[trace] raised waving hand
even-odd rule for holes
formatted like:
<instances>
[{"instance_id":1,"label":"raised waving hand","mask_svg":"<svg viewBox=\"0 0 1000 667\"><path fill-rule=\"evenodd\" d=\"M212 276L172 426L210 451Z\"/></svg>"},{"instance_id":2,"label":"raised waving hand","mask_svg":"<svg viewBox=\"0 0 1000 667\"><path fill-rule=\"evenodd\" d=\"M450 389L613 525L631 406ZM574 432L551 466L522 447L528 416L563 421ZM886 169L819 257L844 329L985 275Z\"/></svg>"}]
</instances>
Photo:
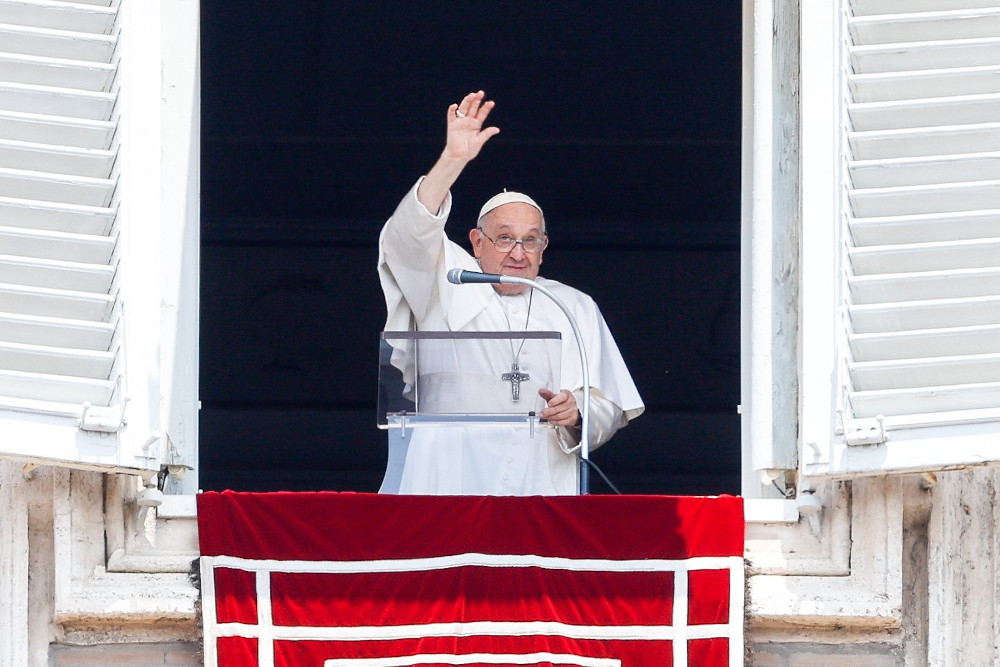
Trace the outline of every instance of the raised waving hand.
<instances>
[{"instance_id":1,"label":"raised waving hand","mask_svg":"<svg viewBox=\"0 0 1000 667\"><path fill-rule=\"evenodd\" d=\"M483 127L496 102L489 100L484 101L485 92L479 91L465 96L460 103L450 105L446 114L447 130L447 140L443 156L470 161L478 155L483 145L500 131L497 127Z\"/></svg>"},{"instance_id":2,"label":"raised waving hand","mask_svg":"<svg viewBox=\"0 0 1000 667\"><path fill-rule=\"evenodd\" d=\"M446 116L446 145L439 159L425 177L418 191L418 198L429 211L437 212L443 203L451 186L455 183L465 166L478 155L484 144L501 131L496 126L484 127L485 121L496 104L491 100L484 100L485 94L482 90L468 94L458 103L449 105Z\"/></svg>"}]
</instances>

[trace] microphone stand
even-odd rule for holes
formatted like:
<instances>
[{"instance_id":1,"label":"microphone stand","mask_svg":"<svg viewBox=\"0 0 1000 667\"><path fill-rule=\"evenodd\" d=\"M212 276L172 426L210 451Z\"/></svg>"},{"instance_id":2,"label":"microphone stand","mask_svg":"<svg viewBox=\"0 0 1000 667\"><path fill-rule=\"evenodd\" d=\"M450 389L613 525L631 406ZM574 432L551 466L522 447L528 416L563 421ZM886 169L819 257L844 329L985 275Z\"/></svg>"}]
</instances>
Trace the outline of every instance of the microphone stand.
<instances>
[{"instance_id":1,"label":"microphone stand","mask_svg":"<svg viewBox=\"0 0 1000 667\"><path fill-rule=\"evenodd\" d=\"M574 333L579 353L583 379L583 398L581 408L581 436L579 454L581 462L579 470L579 495L588 495L590 474L589 461L590 456L589 439L589 426L591 393L590 388L589 367L581 334L575 318L566 305L547 288L533 280L519 277L475 272L452 268L447 275L448 281L457 284L481 283L502 284L521 284L538 290L554 302L564 313Z\"/></svg>"}]
</instances>

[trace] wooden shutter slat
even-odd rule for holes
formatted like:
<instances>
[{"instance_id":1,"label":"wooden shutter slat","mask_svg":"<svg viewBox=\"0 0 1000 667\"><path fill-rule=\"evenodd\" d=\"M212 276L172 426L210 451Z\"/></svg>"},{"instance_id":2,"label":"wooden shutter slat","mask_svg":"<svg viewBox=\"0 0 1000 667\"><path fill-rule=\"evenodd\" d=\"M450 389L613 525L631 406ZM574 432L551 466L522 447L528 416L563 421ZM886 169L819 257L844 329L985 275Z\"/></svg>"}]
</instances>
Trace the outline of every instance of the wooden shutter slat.
<instances>
[{"instance_id":1,"label":"wooden shutter slat","mask_svg":"<svg viewBox=\"0 0 1000 667\"><path fill-rule=\"evenodd\" d=\"M967 269L881 274L849 277L848 282L852 304L866 304L921 301L978 296L988 296L1000 294L1000 269L992 267L981 269Z\"/></svg>"},{"instance_id":2,"label":"wooden shutter slat","mask_svg":"<svg viewBox=\"0 0 1000 667\"><path fill-rule=\"evenodd\" d=\"M109 207L89 206L72 203L56 202L47 202L0 196L0 217L6 225L35 229L70 232L85 234L106 234L110 232L115 219L115 210Z\"/></svg>"},{"instance_id":3,"label":"wooden shutter slat","mask_svg":"<svg viewBox=\"0 0 1000 667\"><path fill-rule=\"evenodd\" d=\"M109 236L81 234L0 226L0 246L5 254L35 257L45 259L107 264L111 261L116 241Z\"/></svg>"},{"instance_id":4,"label":"wooden shutter slat","mask_svg":"<svg viewBox=\"0 0 1000 667\"><path fill-rule=\"evenodd\" d=\"M105 91L110 87L115 71L114 65L107 63L71 60L67 59L4 53L0 52L0 80L8 82L92 91Z\"/></svg>"},{"instance_id":5,"label":"wooden shutter slat","mask_svg":"<svg viewBox=\"0 0 1000 667\"><path fill-rule=\"evenodd\" d=\"M848 27L856 42L870 44L904 43L948 39L970 39L995 36L1000 33L1000 8L990 7L974 9L962 9L941 11L854 17L848 21Z\"/></svg>"},{"instance_id":6,"label":"wooden shutter slat","mask_svg":"<svg viewBox=\"0 0 1000 667\"><path fill-rule=\"evenodd\" d=\"M114 395L115 383L109 380L100 380L36 373L30 373L0 369L0 397L8 397L36 401L68 403L80 405L86 402L96 405L108 405Z\"/></svg>"},{"instance_id":7,"label":"wooden shutter slat","mask_svg":"<svg viewBox=\"0 0 1000 667\"><path fill-rule=\"evenodd\" d=\"M98 380L108 380L115 358L115 353L111 351L100 351L7 342L0 342L0 368L11 371L31 372L52 375L59 375Z\"/></svg>"},{"instance_id":8,"label":"wooden shutter slat","mask_svg":"<svg viewBox=\"0 0 1000 667\"><path fill-rule=\"evenodd\" d=\"M1000 238L1000 209L968 211L949 211L928 214L898 215L878 217L853 217L848 220L851 237L859 246L944 241L983 238Z\"/></svg>"},{"instance_id":9,"label":"wooden shutter slat","mask_svg":"<svg viewBox=\"0 0 1000 667\"><path fill-rule=\"evenodd\" d=\"M1000 153L994 152L976 152L978 153L909 157L853 161L849 164L854 188L879 188L901 186L910 187L914 186L953 183L973 183L979 181L1000 180Z\"/></svg>"},{"instance_id":10,"label":"wooden shutter slat","mask_svg":"<svg viewBox=\"0 0 1000 667\"><path fill-rule=\"evenodd\" d=\"M105 149L110 145L116 126L114 122L31 113L8 111L0 111L0 138L4 139L87 149Z\"/></svg>"},{"instance_id":11,"label":"wooden shutter slat","mask_svg":"<svg viewBox=\"0 0 1000 667\"><path fill-rule=\"evenodd\" d=\"M110 349L115 330L114 324L103 322L92 322L62 318L31 316L8 313L0 313L0 325L4 332L3 340L13 343L24 343L55 347L71 347L99 351L106 351Z\"/></svg>"},{"instance_id":12,"label":"wooden shutter slat","mask_svg":"<svg viewBox=\"0 0 1000 667\"><path fill-rule=\"evenodd\" d=\"M986 326L1000 323L1000 295L983 296L858 305L852 305L847 309L852 329L855 333L871 333L889 331L900 331L936 328L944 325L957 327L972 326Z\"/></svg>"},{"instance_id":13,"label":"wooden shutter slat","mask_svg":"<svg viewBox=\"0 0 1000 667\"><path fill-rule=\"evenodd\" d=\"M848 341L855 361L882 361L892 359L915 359L928 357L942 357L950 355L966 355L989 354L995 352L997 339L1000 335L1000 323L990 326L956 327L910 331L850 335Z\"/></svg>"},{"instance_id":14,"label":"wooden shutter slat","mask_svg":"<svg viewBox=\"0 0 1000 667\"><path fill-rule=\"evenodd\" d=\"M849 252L850 264L855 275L885 274L911 272L927 272L951 269L967 269L997 267L1000 256L1000 238L891 245L852 248Z\"/></svg>"},{"instance_id":15,"label":"wooden shutter slat","mask_svg":"<svg viewBox=\"0 0 1000 667\"><path fill-rule=\"evenodd\" d=\"M849 51L852 68L855 73L902 72L947 67L962 67L997 64L996 52L1000 45L1000 38L989 37L963 40L937 40L908 44L883 44L852 46Z\"/></svg>"},{"instance_id":16,"label":"wooden shutter slat","mask_svg":"<svg viewBox=\"0 0 1000 667\"><path fill-rule=\"evenodd\" d=\"M942 357L923 357L857 362L850 363L852 385L855 390L905 389L938 386L964 385L1000 382L1000 351L973 355L950 355Z\"/></svg>"},{"instance_id":17,"label":"wooden shutter slat","mask_svg":"<svg viewBox=\"0 0 1000 667\"><path fill-rule=\"evenodd\" d=\"M854 101L860 103L962 96L992 93L996 88L996 77L1000 75L1000 66L994 65L982 65L984 66L899 72L885 72L855 75L848 79Z\"/></svg>"},{"instance_id":18,"label":"wooden shutter slat","mask_svg":"<svg viewBox=\"0 0 1000 667\"><path fill-rule=\"evenodd\" d=\"M95 207L106 207L111 204L115 183L113 179L66 175L57 175L23 170L0 168L0 197L17 197L45 202L78 204Z\"/></svg>"},{"instance_id":19,"label":"wooden shutter slat","mask_svg":"<svg viewBox=\"0 0 1000 667\"><path fill-rule=\"evenodd\" d=\"M0 23L0 43L4 52L83 61L111 62L117 40L113 35L93 34L81 31L57 30L22 26Z\"/></svg>"},{"instance_id":20,"label":"wooden shutter slat","mask_svg":"<svg viewBox=\"0 0 1000 667\"><path fill-rule=\"evenodd\" d=\"M971 153L979 151L1000 151L1000 122L927 128L913 128L849 133L848 138L853 156L857 160L867 160Z\"/></svg>"},{"instance_id":21,"label":"wooden shutter slat","mask_svg":"<svg viewBox=\"0 0 1000 667\"><path fill-rule=\"evenodd\" d=\"M99 322L109 321L115 301L115 296L110 294L102 294L0 283L0 311L24 315L34 315L46 317L59 317Z\"/></svg>"},{"instance_id":22,"label":"wooden shutter slat","mask_svg":"<svg viewBox=\"0 0 1000 667\"><path fill-rule=\"evenodd\" d=\"M72 117L106 121L110 119L114 105L115 95L111 93L86 91L59 87L4 82L0 84L0 108L9 111L23 112Z\"/></svg>"},{"instance_id":23,"label":"wooden shutter slat","mask_svg":"<svg viewBox=\"0 0 1000 667\"><path fill-rule=\"evenodd\" d=\"M83 149L67 146L59 146L48 144L6 140L0 139L0 168L10 168L54 174L68 175L106 179L110 175L115 159L114 151L103 149Z\"/></svg>"},{"instance_id":24,"label":"wooden shutter slat","mask_svg":"<svg viewBox=\"0 0 1000 667\"><path fill-rule=\"evenodd\" d=\"M946 126L995 122L1000 115L1000 93L909 100L853 103L848 105L848 113L851 120L853 130L860 131Z\"/></svg>"},{"instance_id":25,"label":"wooden shutter slat","mask_svg":"<svg viewBox=\"0 0 1000 667\"><path fill-rule=\"evenodd\" d=\"M0 283L12 284L106 294L111 290L115 269L108 264L75 262L8 255L0 255Z\"/></svg>"},{"instance_id":26,"label":"wooden shutter slat","mask_svg":"<svg viewBox=\"0 0 1000 667\"><path fill-rule=\"evenodd\" d=\"M902 417L920 415L925 420L936 418L942 421L947 421L950 413L962 411L981 410L995 411L1000 402L1000 382L979 384L887 390L864 392L851 392L848 398L856 418L868 418L887 414ZM950 415L955 421L959 420L959 415Z\"/></svg>"},{"instance_id":27,"label":"wooden shutter slat","mask_svg":"<svg viewBox=\"0 0 1000 667\"><path fill-rule=\"evenodd\" d=\"M970 212L991 209L1000 209L1000 181L955 183L858 189L849 190L848 195L854 215L858 217L882 217L942 213Z\"/></svg>"},{"instance_id":28,"label":"wooden shutter slat","mask_svg":"<svg viewBox=\"0 0 1000 667\"><path fill-rule=\"evenodd\" d=\"M921 12L929 12L960 9L988 8L997 6L995 0L906 0L904 5L898 0L851 0L851 7L855 16L869 16L893 13L903 7L910 13Z\"/></svg>"},{"instance_id":29,"label":"wooden shutter slat","mask_svg":"<svg viewBox=\"0 0 1000 667\"><path fill-rule=\"evenodd\" d=\"M11 24L61 30L82 31L88 33L109 33L114 23L116 13L113 8L81 4L74 2L30 2L10 0L0 0L0 10L6 22Z\"/></svg>"}]
</instances>

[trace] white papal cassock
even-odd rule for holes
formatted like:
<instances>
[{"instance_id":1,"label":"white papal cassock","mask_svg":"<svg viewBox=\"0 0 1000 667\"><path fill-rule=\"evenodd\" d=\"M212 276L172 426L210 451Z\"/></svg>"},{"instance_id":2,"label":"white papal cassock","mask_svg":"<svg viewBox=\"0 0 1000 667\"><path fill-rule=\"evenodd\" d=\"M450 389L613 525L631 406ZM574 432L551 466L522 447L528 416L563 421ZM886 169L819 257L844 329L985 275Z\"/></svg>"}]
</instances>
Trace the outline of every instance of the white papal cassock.
<instances>
[{"instance_id":1,"label":"white papal cassock","mask_svg":"<svg viewBox=\"0 0 1000 667\"><path fill-rule=\"evenodd\" d=\"M418 181L398 206L380 234L379 275L387 306L386 331L447 331L478 332L559 331L562 335L559 389L570 389L581 403L583 381L573 330L562 310L544 294L503 296L485 284L454 285L446 279L448 269L481 270L475 258L445 236L444 227L451 209L451 194L435 216L417 200ZM578 479L575 448L579 441L579 429L543 429L544 437L527 437L523 429L485 428L414 429L401 463L401 474L387 475L381 488L382 493L490 495L565 495L577 493ZM591 379L590 448L595 449L645 409L612 335L595 303L589 296L567 285L539 277L538 282L556 295L573 312L584 341ZM540 397L526 393L522 399L539 411L544 404ZM470 361L470 365L511 364L509 352L498 361ZM533 394L538 388L525 389Z\"/></svg>"}]
</instances>

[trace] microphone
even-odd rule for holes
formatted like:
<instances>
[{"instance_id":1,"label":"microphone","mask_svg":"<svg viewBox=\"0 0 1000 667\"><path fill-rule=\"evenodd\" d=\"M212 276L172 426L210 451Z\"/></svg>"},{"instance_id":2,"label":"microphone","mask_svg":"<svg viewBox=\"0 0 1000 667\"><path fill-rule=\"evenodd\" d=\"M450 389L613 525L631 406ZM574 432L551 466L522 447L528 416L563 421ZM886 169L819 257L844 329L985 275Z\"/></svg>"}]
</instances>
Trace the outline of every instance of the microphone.
<instances>
[{"instance_id":1,"label":"microphone","mask_svg":"<svg viewBox=\"0 0 1000 667\"><path fill-rule=\"evenodd\" d=\"M450 283L457 284L470 284L477 283L496 284L509 282L508 277L497 274L485 273L463 270L459 268L453 268L447 272L447 278Z\"/></svg>"}]
</instances>

